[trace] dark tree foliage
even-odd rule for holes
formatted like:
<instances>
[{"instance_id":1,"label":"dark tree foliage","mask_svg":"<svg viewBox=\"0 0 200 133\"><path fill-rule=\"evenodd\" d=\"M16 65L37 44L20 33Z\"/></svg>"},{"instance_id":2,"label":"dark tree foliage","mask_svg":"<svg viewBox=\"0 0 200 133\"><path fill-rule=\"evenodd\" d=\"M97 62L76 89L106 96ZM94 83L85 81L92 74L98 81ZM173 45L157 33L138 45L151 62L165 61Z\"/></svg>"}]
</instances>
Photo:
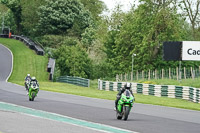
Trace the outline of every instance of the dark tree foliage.
<instances>
[{"instance_id":1,"label":"dark tree foliage","mask_svg":"<svg viewBox=\"0 0 200 133\"><path fill-rule=\"evenodd\" d=\"M32 36L33 37L37 36L36 31L36 25L38 24L39 18L38 13L37 13L39 9L40 6L45 4L45 0L21 0L22 12L21 14L22 20L21 24L23 29L22 30L24 35L28 36Z\"/></svg>"},{"instance_id":2,"label":"dark tree foliage","mask_svg":"<svg viewBox=\"0 0 200 133\"><path fill-rule=\"evenodd\" d=\"M73 32L76 32L75 35L80 35L84 30L86 28L92 24L92 17L91 19L90 14L86 9L85 11L84 7L79 1L75 0L46 0L46 4L40 7L39 14L39 21L37 30L41 33L44 34L64 34L69 31L67 30L73 29Z\"/></svg>"},{"instance_id":3,"label":"dark tree foliage","mask_svg":"<svg viewBox=\"0 0 200 133\"><path fill-rule=\"evenodd\" d=\"M21 32L22 27L21 24L22 19L21 14L22 10L21 3L20 4L21 0L1 0L0 2L6 6L11 10L14 15L14 19L17 27L17 33L20 34Z\"/></svg>"}]
</instances>

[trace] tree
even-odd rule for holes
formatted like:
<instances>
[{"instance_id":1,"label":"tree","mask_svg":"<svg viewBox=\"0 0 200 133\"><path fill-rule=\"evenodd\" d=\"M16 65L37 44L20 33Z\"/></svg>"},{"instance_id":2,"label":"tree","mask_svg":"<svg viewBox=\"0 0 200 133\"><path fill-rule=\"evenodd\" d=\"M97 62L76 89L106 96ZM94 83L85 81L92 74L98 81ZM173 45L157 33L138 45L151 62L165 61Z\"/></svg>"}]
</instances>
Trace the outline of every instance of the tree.
<instances>
[{"instance_id":1,"label":"tree","mask_svg":"<svg viewBox=\"0 0 200 133\"><path fill-rule=\"evenodd\" d=\"M134 69L141 70L159 68L164 68L166 65L164 61L162 61L162 41L181 41L184 35L186 34L184 28L184 21L176 11L175 8L171 8L170 5L163 5L156 2L152 2L151 0L144 0L142 4L139 5L137 9L134 9L127 13L121 23L121 25L118 30L112 30L108 33L112 36L108 37L108 40L106 48L109 48L110 51L107 51L109 59L110 64L113 65L113 71L115 74L118 73L131 72L132 56L133 52L138 55L134 58ZM173 65L176 63L172 63L169 65Z\"/></svg>"},{"instance_id":2,"label":"tree","mask_svg":"<svg viewBox=\"0 0 200 133\"><path fill-rule=\"evenodd\" d=\"M108 29L107 35L105 39L106 41L104 43L105 50L104 50L107 56L107 65L105 66L109 66L109 67L111 74L108 74L114 76L114 74L118 73L120 68L119 67L119 60L118 60L121 55L118 55L117 49L117 45L116 41L118 36L117 35L121 32L120 30L123 22L126 15L127 14L123 13L120 6L117 6L113 12L110 18L107 19L109 27L108 25L109 31Z\"/></svg>"},{"instance_id":3,"label":"tree","mask_svg":"<svg viewBox=\"0 0 200 133\"><path fill-rule=\"evenodd\" d=\"M73 46L66 46L64 45L58 49L57 50L54 55L55 59L56 57L56 62L60 70L60 75L77 76L85 78L89 78L93 75L91 75L92 71L92 66L91 61L88 57L87 53L78 46L79 45Z\"/></svg>"},{"instance_id":4,"label":"tree","mask_svg":"<svg viewBox=\"0 0 200 133\"><path fill-rule=\"evenodd\" d=\"M16 31L16 26L13 14L11 10L4 5L0 4L0 17L1 15L0 20L0 24L4 24L4 26L9 27L10 27L12 33L15 33Z\"/></svg>"},{"instance_id":5,"label":"tree","mask_svg":"<svg viewBox=\"0 0 200 133\"><path fill-rule=\"evenodd\" d=\"M96 34L95 36L96 31L93 27L89 27L87 28L86 28L85 32L81 34L82 38L81 42L82 42L84 48L88 51L89 49L89 47L91 47L96 38Z\"/></svg>"},{"instance_id":6,"label":"tree","mask_svg":"<svg viewBox=\"0 0 200 133\"><path fill-rule=\"evenodd\" d=\"M184 16L188 17L190 22L192 26L192 31L194 39L195 38L197 38L196 35L196 33L197 35L196 30L198 27L197 27L200 21L200 0L181 0L182 8L184 15Z\"/></svg>"},{"instance_id":7,"label":"tree","mask_svg":"<svg viewBox=\"0 0 200 133\"><path fill-rule=\"evenodd\" d=\"M36 26L39 20L39 17L37 13L39 9L39 6L44 5L44 0L21 0L22 14L22 20L21 24L23 28L23 34L30 36L37 36L35 35L36 27Z\"/></svg>"},{"instance_id":8,"label":"tree","mask_svg":"<svg viewBox=\"0 0 200 133\"><path fill-rule=\"evenodd\" d=\"M80 0L80 1L84 6L84 7L90 11L92 15L92 16L95 20L99 20L100 19L100 15L106 8L106 7L105 3L99 0Z\"/></svg>"},{"instance_id":9,"label":"tree","mask_svg":"<svg viewBox=\"0 0 200 133\"><path fill-rule=\"evenodd\" d=\"M5 14L6 12L7 14L8 8L7 7L1 4L0 5L0 12Z\"/></svg>"},{"instance_id":10,"label":"tree","mask_svg":"<svg viewBox=\"0 0 200 133\"><path fill-rule=\"evenodd\" d=\"M21 31L21 27L22 29L21 24L22 19L21 16L21 10L22 12L21 3L20 4L21 0L1 0L1 3L8 7L12 12L14 16L14 18L17 28L17 33L19 34Z\"/></svg>"},{"instance_id":11,"label":"tree","mask_svg":"<svg viewBox=\"0 0 200 133\"><path fill-rule=\"evenodd\" d=\"M83 6L79 1L75 0L45 0L46 4L40 7L39 14L39 21L37 30L41 33L44 34L63 34L67 32L68 30L73 28L74 26L76 30L75 32L78 33L79 37L84 30L84 29L88 27L92 24L92 19L89 12L86 10L85 10Z\"/></svg>"}]
</instances>

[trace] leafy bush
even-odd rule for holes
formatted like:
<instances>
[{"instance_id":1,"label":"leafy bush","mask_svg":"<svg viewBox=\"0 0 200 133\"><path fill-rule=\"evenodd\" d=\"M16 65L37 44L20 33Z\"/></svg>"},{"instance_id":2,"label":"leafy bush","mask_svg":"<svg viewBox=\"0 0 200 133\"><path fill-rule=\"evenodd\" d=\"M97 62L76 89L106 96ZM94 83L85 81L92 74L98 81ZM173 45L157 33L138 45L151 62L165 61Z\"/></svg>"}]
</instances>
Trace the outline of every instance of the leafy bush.
<instances>
[{"instance_id":1,"label":"leafy bush","mask_svg":"<svg viewBox=\"0 0 200 133\"><path fill-rule=\"evenodd\" d=\"M60 70L60 75L79 76L77 77L90 78L91 76L92 68L92 64L90 59L88 57L87 53L78 46L79 45L73 46L67 46L63 45L59 49L58 48L54 54L55 59L56 57L56 62Z\"/></svg>"}]
</instances>

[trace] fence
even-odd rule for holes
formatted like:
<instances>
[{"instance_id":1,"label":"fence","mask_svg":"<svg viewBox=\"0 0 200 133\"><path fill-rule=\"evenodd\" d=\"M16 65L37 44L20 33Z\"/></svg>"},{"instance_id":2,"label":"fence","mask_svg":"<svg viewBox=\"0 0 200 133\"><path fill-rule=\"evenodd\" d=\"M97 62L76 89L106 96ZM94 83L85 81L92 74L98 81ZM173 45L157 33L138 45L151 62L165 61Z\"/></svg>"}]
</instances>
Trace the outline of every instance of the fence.
<instances>
[{"instance_id":1,"label":"fence","mask_svg":"<svg viewBox=\"0 0 200 133\"><path fill-rule=\"evenodd\" d=\"M85 87L89 87L90 85L90 80L88 79L78 77L66 76L60 76L62 77L58 77L56 80L57 82L61 82L68 83L76 85Z\"/></svg>"},{"instance_id":2,"label":"fence","mask_svg":"<svg viewBox=\"0 0 200 133\"><path fill-rule=\"evenodd\" d=\"M130 83L132 84L131 88L132 86L133 93L137 93L145 95L151 95L159 97L163 97L176 98L188 100L196 103L200 103L200 89L198 88L189 87L185 86L165 85L154 85L148 84ZM120 88L123 87L126 82L114 82L108 81L98 80L98 88L99 90L114 91L119 91Z\"/></svg>"},{"instance_id":3,"label":"fence","mask_svg":"<svg viewBox=\"0 0 200 133\"><path fill-rule=\"evenodd\" d=\"M19 40L26 44L30 49L35 50L35 52L39 55L44 55L45 52L44 51L42 47L42 46L37 45L40 43L38 41L37 44L32 40L27 37L23 36L11 35L11 38L14 39ZM49 72L50 72L49 76L49 80L52 80L53 78L54 71L55 65L55 60L50 58L48 63L47 70ZM7 34L0 34L0 37L7 38L9 38L8 32Z\"/></svg>"},{"instance_id":4,"label":"fence","mask_svg":"<svg viewBox=\"0 0 200 133\"><path fill-rule=\"evenodd\" d=\"M30 49L35 50L35 52L39 55L44 55L45 52L44 51L41 47L42 46L40 46L34 42L34 41L29 38L24 36L12 35L11 34L11 38L14 39L19 40L26 44ZM1 34L0 37L7 38L9 38L9 35L7 34Z\"/></svg>"},{"instance_id":5,"label":"fence","mask_svg":"<svg viewBox=\"0 0 200 133\"><path fill-rule=\"evenodd\" d=\"M157 70L139 71L133 71L133 73L120 74L116 75L116 81L125 81L142 80L159 79L174 79L178 80L181 79L185 79L192 78L192 79L200 77L200 65L199 68L194 68L192 67L188 68L184 67L184 68L180 70L177 66L177 68L172 68Z\"/></svg>"}]
</instances>

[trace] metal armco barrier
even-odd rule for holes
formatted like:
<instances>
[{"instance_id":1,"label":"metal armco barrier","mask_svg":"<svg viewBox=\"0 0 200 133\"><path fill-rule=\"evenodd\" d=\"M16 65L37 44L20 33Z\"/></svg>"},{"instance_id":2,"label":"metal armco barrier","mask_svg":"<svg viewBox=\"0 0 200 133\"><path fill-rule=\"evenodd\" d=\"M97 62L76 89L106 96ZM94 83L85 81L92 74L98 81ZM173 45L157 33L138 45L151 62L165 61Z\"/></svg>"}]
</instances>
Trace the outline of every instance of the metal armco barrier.
<instances>
[{"instance_id":1,"label":"metal armco barrier","mask_svg":"<svg viewBox=\"0 0 200 133\"><path fill-rule=\"evenodd\" d=\"M56 80L56 82L61 82L68 83L76 85L85 87L89 87L90 85L90 80L88 79L78 77L66 76L60 76L62 77L58 77Z\"/></svg>"},{"instance_id":2,"label":"metal armco barrier","mask_svg":"<svg viewBox=\"0 0 200 133\"><path fill-rule=\"evenodd\" d=\"M190 101L197 103L200 103L200 88L196 88L185 86L166 85L158 85L146 84L136 83L132 83L131 82L132 86L131 90L132 88L133 93L137 93L145 95L151 95L159 97L165 97L182 99ZM104 81L99 79L98 82L98 88L99 90L114 91L119 91L119 89L127 82L116 82Z\"/></svg>"},{"instance_id":3,"label":"metal armco barrier","mask_svg":"<svg viewBox=\"0 0 200 133\"><path fill-rule=\"evenodd\" d=\"M14 39L19 40L26 44L30 49L35 50L35 52L39 55L44 55L44 53L45 53L43 49L39 46L32 40L27 37L23 36L13 35L11 35L11 39ZM1 34L0 37L5 38L9 38L9 35L5 35Z\"/></svg>"}]
</instances>

